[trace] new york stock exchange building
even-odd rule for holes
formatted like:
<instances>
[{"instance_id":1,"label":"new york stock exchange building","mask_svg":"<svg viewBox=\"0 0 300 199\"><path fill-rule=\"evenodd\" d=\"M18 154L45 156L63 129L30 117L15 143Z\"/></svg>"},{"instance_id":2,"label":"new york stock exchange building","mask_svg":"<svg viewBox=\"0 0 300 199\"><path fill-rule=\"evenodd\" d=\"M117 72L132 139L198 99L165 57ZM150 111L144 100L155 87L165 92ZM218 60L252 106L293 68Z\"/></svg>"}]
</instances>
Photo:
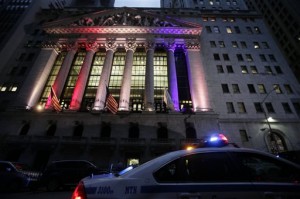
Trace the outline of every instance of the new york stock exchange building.
<instances>
[{"instance_id":1,"label":"new york stock exchange building","mask_svg":"<svg viewBox=\"0 0 300 199\"><path fill-rule=\"evenodd\" d=\"M136 9L124 7L98 10L85 9L43 10L37 14L35 22L28 25L27 35L15 55L14 61L22 65L29 63L25 78L18 84L17 92L12 103L2 109L1 114L2 144L0 158L26 162L39 169L52 160L73 159L84 159L89 160L104 168L121 161L127 164L142 163L166 152L182 149L197 144L203 136L221 132L238 145L273 152L274 148L278 151L299 150L299 118L288 95L283 94L278 97L275 91L270 93L273 84L288 85L292 88L299 86L294 78L290 78L288 83L271 75L272 80L265 80L268 76L248 74L240 71L240 66L257 66L259 72L261 65L255 58L250 65L251 58L263 54L275 54L279 66L286 76L293 76L259 16L250 12L217 12L184 11L168 11L156 9ZM273 116L278 120L266 121L265 111L259 112L258 106L267 102L275 107L278 99L281 108ZM265 84L267 91L263 94L249 94L247 85ZM249 47L245 49L221 48L224 42L229 46L229 42L247 43ZM108 109L107 104L108 94L116 100L117 111L113 112ZM253 42L268 45L271 49L262 49L255 51L250 47ZM222 30L231 26L234 32L241 28L241 33L234 36ZM290 105L291 113L287 115L281 109L282 102ZM251 28L256 36L244 33ZM296 89L292 97L300 99ZM58 107L54 100L55 95L59 101ZM212 19L221 21L217 26ZM241 56L245 58L244 62L239 60Z\"/></svg>"}]
</instances>

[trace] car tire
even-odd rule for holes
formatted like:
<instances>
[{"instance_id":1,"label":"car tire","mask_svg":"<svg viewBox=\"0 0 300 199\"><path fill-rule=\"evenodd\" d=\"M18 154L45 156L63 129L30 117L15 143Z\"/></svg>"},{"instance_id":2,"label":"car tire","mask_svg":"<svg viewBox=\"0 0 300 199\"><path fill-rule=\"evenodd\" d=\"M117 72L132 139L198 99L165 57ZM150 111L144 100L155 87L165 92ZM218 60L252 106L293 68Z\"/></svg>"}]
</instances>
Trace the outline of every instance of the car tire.
<instances>
[{"instance_id":1,"label":"car tire","mask_svg":"<svg viewBox=\"0 0 300 199\"><path fill-rule=\"evenodd\" d=\"M47 184L47 187L46 187L48 191L52 191L50 192L57 191L60 187L60 182L56 179L50 179Z\"/></svg>"}]
</instances>

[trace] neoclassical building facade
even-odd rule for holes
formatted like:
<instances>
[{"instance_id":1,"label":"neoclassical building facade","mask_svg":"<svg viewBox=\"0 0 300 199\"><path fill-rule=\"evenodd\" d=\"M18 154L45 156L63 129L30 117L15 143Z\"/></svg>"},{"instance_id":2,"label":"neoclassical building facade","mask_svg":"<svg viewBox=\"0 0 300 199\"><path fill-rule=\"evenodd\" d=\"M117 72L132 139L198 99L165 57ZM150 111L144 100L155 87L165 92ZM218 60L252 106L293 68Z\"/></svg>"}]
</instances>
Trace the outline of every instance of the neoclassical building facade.
<instances>
[{"instance_id":1,"label":"neoclassical building facade","mask_svg":"<svg viewBox=\"0 0 300 199\"><path fill-rule=\"evenodd\" d=\"M60 11L43 9L31 25L34 31L29 31L10 62L14 72L9 66L3 69L0 96L2 100L0 126L2 130L0 154L2 159L27 162L37 168L43 168L49 161L61 159L88 159L105 168L122 160L125 164L141 163L166 152L185 148L190 145L196 145L203 136L222 132L232 141L243 147L249 147L274 153L291 150L300 150L299 126L299 85L293 75L259 15L250 11L201 11L193 9L136 9L124 7L107 9L69 8ZM108 93L114 97L118 104L118 112L113 114L107 109L106 102ZM62 108L61 112L54 111L51 87L56 95ZM175 108L170 110L164 100L166 88ZM17 75L20 68L25 68L23 76ZM268 120L269 115L274 120Z\"/></svg>"}]
</instances>

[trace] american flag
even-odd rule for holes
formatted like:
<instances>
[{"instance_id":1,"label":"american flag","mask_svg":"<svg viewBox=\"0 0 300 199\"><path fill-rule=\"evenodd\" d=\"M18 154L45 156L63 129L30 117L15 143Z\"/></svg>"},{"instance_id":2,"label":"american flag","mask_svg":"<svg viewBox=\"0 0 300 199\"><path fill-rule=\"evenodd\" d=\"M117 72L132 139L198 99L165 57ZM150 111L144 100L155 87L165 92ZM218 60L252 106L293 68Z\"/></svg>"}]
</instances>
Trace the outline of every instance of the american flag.
<instances>
[{"instance_id":1,"label":"american flag","mask_svg":"<svg viewBox=\"0 0 300 199\"><path fill-rule=\"evenodd\" d=\"M60 112L62 111L62 107L61 107L58 99L52 86L51 89L51 102L53 107L56 112Z\"/></svg>"},{"instance_id":2,"label":"american flag","mask_svg":"<svg viewBox=\"0 0 300 199\"><path fill-rule=\"evenodd\" d=\"M116 114L118 110L118 104L114 97L113 98L112 93L111 95L107 86L106 88L107 95L106 100L106 105L108 109L111 113Z\"/></svg>"}]
</instances>

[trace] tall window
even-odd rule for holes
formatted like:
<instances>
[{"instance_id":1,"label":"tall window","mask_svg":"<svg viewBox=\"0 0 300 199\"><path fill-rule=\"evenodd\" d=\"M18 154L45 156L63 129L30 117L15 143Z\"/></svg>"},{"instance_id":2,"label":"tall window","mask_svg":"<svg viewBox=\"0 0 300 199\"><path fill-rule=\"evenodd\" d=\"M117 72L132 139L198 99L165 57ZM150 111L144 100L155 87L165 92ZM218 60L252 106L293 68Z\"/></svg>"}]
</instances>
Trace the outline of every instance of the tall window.
<instances>
[{"instance_id":1,"label":"tall window","mask_svg":"<svg viewBox=\"0 0 300 199\"><path fill-rule=\"evenodd\" d=\"M126 53L124 52L116 52L114 55L114 56L111 73L109 85L109 90L110 92L118 102L119 99L120 91L121 88L123 75L125 63L125 57Z\"/></svg>"},{"instance_id":2,"label":"tall window","mask_svg":"<svg viewBox=\"0 0 300 199\"><path fill-rule=\"evenodd\" d=\"M143 52L136 52L135 54L134 52L133 63L132 73L131 80L131 93L130 91L131 109L134 111L141 111L143 107L142 108L143 102L143 94L145 86L145 80L146 60L146 54Z\"/></svg>"},{"instance_id":3,"label":"tall window","mask_svg":"<svg viewBox=\"0 0 300 199\"><path fill-rule=\"evenodd\" d=\"M101 75L105 58L105 52L97 52L95 55L93 63L91 69L89 77L87 84L87 88L86 88L82 104L82 108L90 110L92 108L97 91Z\"/></svg>"},{"instance_id":4,"label":"tall window","mask_svg":"<svg viewBox=\"0 0 300 199\"><path fill-rule=\"evenodd\" d=\"M83 64L86 53L85 51L80 51L82 52L78 52L74 62L73 63L70 70L69 75L67 79L66 86L65 84L64 90L61 96L61 103L63 108L68 109L69 107L72 96L79 74L82 64Z\"/></svg>"},{"instance_id":5,"label":"tall window","mask_svg":"<svg viewBox=\"0 0 300 199\"><path fill-rule=\"evenodd\" d=\"M168 81L167 62L167 56L166 52L155 52L154 55L154 91L155 105L155 109L158 111L163 111L164 109L162 102L164 91L165 88L168 88Z\"/></svg>"},{"instance_id":6,"label":"tall window","mask_svg":"<svg viewBox=\"0 0 300 199\"><path fill-rule=\"evenodd\" d=\"M230 113L235 113L235 110L232 102L226 102L227 112Z\"/></svg>"},{"instance_id":7,"label":"tall window","mask_svg":"<svg viewBox=\"0 0 300 199\"><path fill-rule=\"evenodd\" d=\"M246 109L244 103L243 102L239 102L237 103L238 107L239 113L246 113Z\"/></svg>"},{"instance_id":8,"label":"tall window","mask_svg":"<svg viewBox=\"0 0 300 199\"><path fill-rule=\"evenodd\" d=\"M52 84L53 85L57 75L63 63L63 61L67 53L68 52L63 51L63 52L59 54L53 66L49 76L45 87L42 94L40 101L40 105L42 105L44 107L49 96L50 94Z\"/></svg>"}]
</instances>

